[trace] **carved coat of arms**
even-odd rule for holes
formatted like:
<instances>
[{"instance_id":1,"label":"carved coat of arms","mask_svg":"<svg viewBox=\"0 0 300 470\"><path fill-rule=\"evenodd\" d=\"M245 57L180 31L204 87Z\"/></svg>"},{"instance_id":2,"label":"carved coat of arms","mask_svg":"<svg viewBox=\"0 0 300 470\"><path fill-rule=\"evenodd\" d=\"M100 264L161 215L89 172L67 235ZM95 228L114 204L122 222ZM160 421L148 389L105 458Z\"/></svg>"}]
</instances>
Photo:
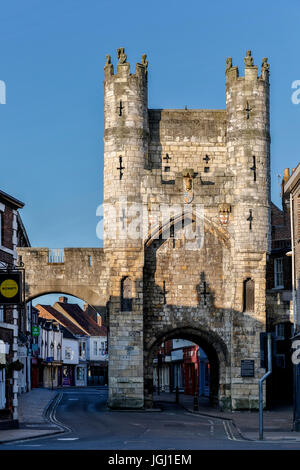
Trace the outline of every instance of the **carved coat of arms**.
<instances>
[{"instance_id":1,"label":"carved coat of arms","mask_svg":"<svg viewBox=\"0 0 300 470\"><path fill-rule=\"evenodd\" d=\"M184 204L188 204L192 202L194 197L193 190L193 180L195 176L194 170L192 169L185 169L182 171L184 190Z\"/></svg>"},{"instance_id":2,"label":"carved coat of arms","mask_svg":"<svg viewBox=\"0 0 300 470\"><path fill-rule=\"evenodd\" d=\"M223 225L227 225L229 220L229 214L231 210L231 208L230 204L224 203L219 205L219 219L221 224Z\"/></svg>"}]
</instances>

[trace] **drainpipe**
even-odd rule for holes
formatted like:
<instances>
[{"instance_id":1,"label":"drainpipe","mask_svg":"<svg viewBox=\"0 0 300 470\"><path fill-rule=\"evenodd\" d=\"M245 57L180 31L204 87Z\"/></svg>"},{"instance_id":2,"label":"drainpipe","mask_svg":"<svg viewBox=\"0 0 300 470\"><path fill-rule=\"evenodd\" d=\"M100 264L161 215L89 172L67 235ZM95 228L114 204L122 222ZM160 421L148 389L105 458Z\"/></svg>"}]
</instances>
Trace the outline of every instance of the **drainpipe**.
<instances>
[{"instance_id":1,"label":"drainpipe","mask_svg":"<svg viewBox=\"0 0 300 470\"><path fill-rule=\"evenodd\" d=\"M296 309L295 288L295 269L294 248L294 234L293 213L293 198L291 192L290 195L290 216L291 236L292 260L292 291L293 311L293 335L297 334L296 333Z\"/></svg>"},{"instance_id":2,"label":"drainpipe","mask_svg":"<svg viewBox=\"0 0 300 470\"><path fill-rule=\"evenodd\" d=\"M259 440L263 440L263 383L266 379L272 372L272 362L271 333L267 333L267 339L268 361L268 370L266 374L259 380Z\"/></svg>"}]
</instances>

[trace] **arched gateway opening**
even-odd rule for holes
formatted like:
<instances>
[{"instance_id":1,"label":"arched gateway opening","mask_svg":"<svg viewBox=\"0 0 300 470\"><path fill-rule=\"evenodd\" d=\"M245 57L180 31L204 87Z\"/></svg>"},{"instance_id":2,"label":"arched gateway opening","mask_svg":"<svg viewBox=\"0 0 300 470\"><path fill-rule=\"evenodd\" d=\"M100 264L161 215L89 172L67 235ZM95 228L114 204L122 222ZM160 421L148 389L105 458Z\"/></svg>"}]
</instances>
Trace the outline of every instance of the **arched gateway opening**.
<instances>
[{"instance_id":1,"label":"arched gateway opening","mask_svg":"<svg viewBox=\"0 0 300 470\"><path fill-rule=\"evenodd\" d=\"M231 332L228 328L232 312L229 307L232 302L230 291L227 287L230 283L230 248L229 240L223 229L200 214L191 212L186 218L182 214L174 215L164 224L160 225L147 241L145 247L143 288L144 292L144 396L145 406L152 407L154 390L153 379L154 360L163 342L178 339L190 341L198 345L205 354L209 364L209 400L211 405L230 408L231 404L230 389L230 360L229 356ZM189 243L187 237L189 227L195 235L195 245Z\"/></svg>"},{"instance_id":2,"label":"arched gateway opening","mask_svg":"<svg viewBox=\"0 0 300 470\"><path fill-rule=\"evenodd\" d=\"M201 351L203 352L202 357L208 365L207 369L208 375L204 378L202 375L202 380L209 380L206 384L195 383L191 386L186 383L183 392L189 394L196 393L203 396L208 395L210 406L220 406L226 395L226 365L228 365L228 355L226 346L220 338L214 333L191 327L180 327L167 332L156 339L145 348L144 361L145 407L153 407L154 399L154 392L157 392L157 362L159 359L162 343L164 345L172 340L184 340L190 342L184 344L178 342L179 347L173 342L172 346L175 351L180 349L180 343L183 349L186 348L186 353L192 356L199 350L200 354L192 361L197 362L198 374L191 378L192 381L199 380L199 368L201 361ZM172 377L172 362L177 362L172 360L172 355L169 350L166 355L171 357L167 361L170 365L170 383L169 392L174 392L174 384L176 387L176 378ZM206 393L201 392L201 385L207 385ZM199 346L199 348L192 348L193 344ZM187 362L182 356L182 363ZM161 390L161 383L159 385ZM154 374L155 368L156 374Z\"/></svg>"}]
</instances>

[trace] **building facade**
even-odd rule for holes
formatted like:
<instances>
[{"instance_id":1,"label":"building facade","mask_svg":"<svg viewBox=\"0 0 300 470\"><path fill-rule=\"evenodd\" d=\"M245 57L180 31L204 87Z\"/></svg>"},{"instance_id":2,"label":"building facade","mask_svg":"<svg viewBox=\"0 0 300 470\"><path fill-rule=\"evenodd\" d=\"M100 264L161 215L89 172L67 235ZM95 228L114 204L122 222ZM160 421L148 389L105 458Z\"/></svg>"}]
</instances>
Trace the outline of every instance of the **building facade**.
<instances>
[{"instance_id":1,"label":"building facade","mask_svg":"<svg viewBox=\"0 0 300 470\"><path fill-rule=\"evenodd\" d=\"M153 362L153 383L155 391L159 394L163 392L175 392L177 388L179 393L183 393L187 395L197 395L205 397L209 397L209 372L210 366L205 352L197 345L190 341L179 339L175 339L162 344Z\"/></svg>"},{"instance_id":2,"label":"building facade","mask_svg":"<svg viewBox=\"0 0 300 470\"><path fill-rule=\"evenodd\" d=\"M63 334L64 344L67 340L67 332L69 332L69 349L63 350L63 379L59 381L59 385L65 386L70 385L80 386L93 385L107 385L108 367L107 334L107 329L98 322L97 324L78 304L69 303L67 297L63 296L52 306L38 304L36 307L41 318L58 321L64 333ZM76 345L70 342L76 340ZM73 361L76 357L76 362Z\"/></svg>"},{"instance_id":3,"label":"building facade","mask_svg":"<svg viewBox=\"0 0 300 470\"><path fill-rule=\"evenodd\" d=\"M30 390L31 362L28 352L30 348L31 320L31 303L28 308L12 305L5 306L0 304L0 426L18 426L18 394ZM5 270L9 268L13 268L18 265L17 247L29 247L30 245L27 234L18 211L24 207L24 203L0 190L0 269Z\"/></svg>"}]
</instances>

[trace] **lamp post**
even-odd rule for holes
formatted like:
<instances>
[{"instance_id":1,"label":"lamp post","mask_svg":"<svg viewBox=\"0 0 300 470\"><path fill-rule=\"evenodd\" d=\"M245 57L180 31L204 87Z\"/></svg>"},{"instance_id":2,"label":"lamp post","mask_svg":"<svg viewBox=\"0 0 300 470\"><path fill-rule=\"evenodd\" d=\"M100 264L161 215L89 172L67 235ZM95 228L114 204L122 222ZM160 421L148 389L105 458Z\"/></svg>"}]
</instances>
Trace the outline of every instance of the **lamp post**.
<instances>
[{"instance_id":1,"label":"lamp post","mask_svg":"<svg viewBox=\"0 0 300 470\"><path fill-rule=\"evenodd\" d=\"M53 358L54 360L53 355L54 345L52 341L50 345L51 353L51 388L53 391Z\"/></svg>"},{"instance_id":2,"label":"lamp post","mask_svg":"<svg viewBox=\"0 0 300 470\"><path fill-rule=\"evenodd\" d=\"M58 351L57 357L58 355L57 360L59 361L61 360L60 355L61 346L60 343L57 345L57 353ZM57 382L57 385L59 385L59 379Z\"/></svg>"}]
</instances>

